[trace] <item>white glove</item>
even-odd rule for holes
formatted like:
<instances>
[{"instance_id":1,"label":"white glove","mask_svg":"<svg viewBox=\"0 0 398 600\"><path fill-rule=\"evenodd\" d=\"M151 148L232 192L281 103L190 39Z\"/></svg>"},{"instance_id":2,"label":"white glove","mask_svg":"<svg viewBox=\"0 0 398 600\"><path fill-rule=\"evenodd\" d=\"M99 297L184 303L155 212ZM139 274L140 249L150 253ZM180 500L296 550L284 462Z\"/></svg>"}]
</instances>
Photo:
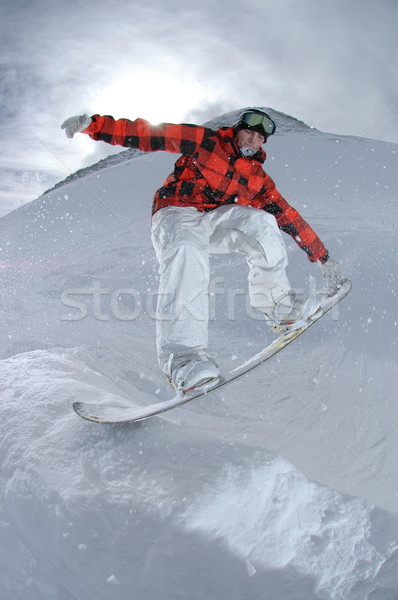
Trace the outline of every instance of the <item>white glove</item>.
<instances>
[{"instance_id":1,"label":"white glove","mask_svg":"<svg viewBox=\"0 0 398 600\"><path fill-rule=\"evenodd\" d=\"M328 259L326 263L319 263L322 273L324 282L329 289L338 288L342 281L342 275L339 268L338 263L330 259Z\"/></svg>"},{"instance_id":2,"label":"white glove","mask_svg":"<svg viewBox=\"0 0 398 600\"><path fill-rule=\"evenodd\" d=\"M80 132L87 128L90 124L92 122L91 118L86 114L82 114L84 115L79 115L71 117L67 119L62 123L61 128L65 130L66 136L69 138L73 138L75 133Z\"/></svg>"}]
</instances>

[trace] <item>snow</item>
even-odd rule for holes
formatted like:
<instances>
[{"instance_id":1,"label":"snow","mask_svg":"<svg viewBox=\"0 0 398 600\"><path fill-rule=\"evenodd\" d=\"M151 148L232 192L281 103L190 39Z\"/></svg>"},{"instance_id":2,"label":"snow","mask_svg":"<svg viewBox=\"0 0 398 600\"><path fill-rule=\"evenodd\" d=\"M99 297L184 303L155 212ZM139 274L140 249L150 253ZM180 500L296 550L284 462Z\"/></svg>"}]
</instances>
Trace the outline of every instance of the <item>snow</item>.
<instances>
[{"instance_id":1,"label":"snow","mask_svg":"<svg viewBox=\"0 0 398 600\"><path fill-rule=\"evenodd\" d=\"M176 156L123 152L86 170L0 220L1 335L0 504L0 597L9 600L129 600L224 599L233 600L397 600L397 450L397 205L397 145L323 133L273 110L280 128L268 145L266 166L281 192L309 221L353 283L353 290L334 312L274 360L229 388L137 425L101 426L80 420L71 410L72 401L150 404L172 395L157 366L154 340L157 266L150 240L150 215L153 192L171 170ZM247 305L246 266L239 256L216 256L212 261L212 307L209 346L223 369L231 369L261 349L271 336ZM290 260L289 273L293 285L304 293L321 283L320 272L287 236ZM215 119L213 124L233 122L233 113Z\"/></svg>"}]
</instances>

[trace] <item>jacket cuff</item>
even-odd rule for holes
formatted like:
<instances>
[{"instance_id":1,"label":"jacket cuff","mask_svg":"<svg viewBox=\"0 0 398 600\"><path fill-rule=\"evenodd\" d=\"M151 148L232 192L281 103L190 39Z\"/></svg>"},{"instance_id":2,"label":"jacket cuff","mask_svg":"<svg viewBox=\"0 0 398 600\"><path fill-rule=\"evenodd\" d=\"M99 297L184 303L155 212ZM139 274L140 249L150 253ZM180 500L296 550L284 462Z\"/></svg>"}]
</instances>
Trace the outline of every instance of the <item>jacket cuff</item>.
<instances>
[{"instance_id":1,"label":"jacket cuff","mask_svg":"<svg viewBox=\"0 0 398 600\"><path fill-rule=\"evenodd\" d=\"M329 254L330 253L326 250L325 254L321 257L318 259L321 264L325 264L328 260L330 258Z\"/></svg>"}]
</instances>

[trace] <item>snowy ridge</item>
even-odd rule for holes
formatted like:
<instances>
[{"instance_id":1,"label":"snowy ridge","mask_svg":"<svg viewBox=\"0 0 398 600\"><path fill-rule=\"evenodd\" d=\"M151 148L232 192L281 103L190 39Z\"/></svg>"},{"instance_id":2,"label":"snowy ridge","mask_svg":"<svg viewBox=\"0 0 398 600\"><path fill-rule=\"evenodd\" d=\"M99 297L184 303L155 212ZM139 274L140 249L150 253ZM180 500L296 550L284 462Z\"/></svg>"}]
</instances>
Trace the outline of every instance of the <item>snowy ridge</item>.
<instances>
[{"instance_id":1,"label":"snowy ridge","mask_svg":"<svg viewBox=\"0 0 398 600\"><path fill-rule=\"evenodd\" d=\"M286 114L268 107L249 106L238 110L235 110L217 117L205 123L206 126L216 129L223 126L231 126L237 123L240 115L246 110L252 108L263 110L276 122L276 136L284 132L307 132L312 131L319 133L318 130L312 128L297 119Z\"/></svg>"},{"instance_id":2,"label":"snowy ridge","mask_svg":"<svg viewBox=\"0 0 398 600\"><path fill-rule=\"evenodd\" d=\"M91 173L105 169L113 165L126 161L143 154L140 150L131 148L111 155L110 155L94 164L80 169L73 173L44 192L41 196L44 196L50 192L66 185L72 181L83 177Z\"/></svg>"},{"instance_id":3,"label":"snowy ridge","mask_svg":"<svg viewBox=\"0 0 398 600\"><path fill-rule=\"evenodd\" d=\"M15 600L127 600L224 599L277 600L397 600L397 489L396 457L398 449L396 392L397 374L396 229L397 145L335 136L297 125L268 143L266 167L282 192L314 227L353 284L353 290L334 315L327 317L290 351L226 391L133 427L106 427L83 422L72 412L72 401L151 404L167 391L156 363L154 309L157 286L157 266L149 235L152 194L172 169L175 157L161 153L135 156L92 170L0 219L1 358L0 483L0 597ZM210 348L224 370L232 368L264 347L264 326L246 306L246 266L238 256L219 256L212 261ZM321 283L318 271L290 239L285 237L289 250L291 283L304 292ZM225 123L233 117L224 114L214 120Z\"/></svg>"},{"instance_id":4,"label":"snowy ridge","mask_svg":"<svg viewBox=\"0 0 398 600\"><path fill-rule=\"evenodd\" d=\"M50 192L64 186L74 180L85 176L91 173L105 169L113 165L126 161L143 154L140 150L134 149L127 149L116 154L112 154L92 165L81 169L70 175L42 194L43 197ZM290 116L266 107L255 107L265 110L274 119L277 124L277 134L289 131L289 132L311 130L311 128L304 123ZM240 115L245 109L235 110L224 114L204 123L205 126L216 129L225 126L231 126L235 124ZM249 109L254 107L245 107ZM319 133L318 130L313 130Z\"/></svg>"}]
</instances>

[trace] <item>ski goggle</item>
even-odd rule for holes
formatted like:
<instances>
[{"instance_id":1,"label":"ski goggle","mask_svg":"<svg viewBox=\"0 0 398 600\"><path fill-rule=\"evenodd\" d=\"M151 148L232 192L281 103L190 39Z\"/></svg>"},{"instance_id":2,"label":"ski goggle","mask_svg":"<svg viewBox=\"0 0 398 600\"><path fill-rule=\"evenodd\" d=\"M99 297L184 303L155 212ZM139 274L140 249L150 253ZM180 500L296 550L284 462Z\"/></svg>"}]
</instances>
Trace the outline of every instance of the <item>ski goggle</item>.
<instances>
[{"instance_id":1,"label":"ski goggle","mask_svg":"<svg viewBox=\"0 0 398 600\"><path fill-rule=\"evenodd\" d=\"M274 134L276 126L273 120L265 113L246 112L241 116L240 124L244 124L253 129L256 130L266 137Z\"/></svg>"}]
</instances>

